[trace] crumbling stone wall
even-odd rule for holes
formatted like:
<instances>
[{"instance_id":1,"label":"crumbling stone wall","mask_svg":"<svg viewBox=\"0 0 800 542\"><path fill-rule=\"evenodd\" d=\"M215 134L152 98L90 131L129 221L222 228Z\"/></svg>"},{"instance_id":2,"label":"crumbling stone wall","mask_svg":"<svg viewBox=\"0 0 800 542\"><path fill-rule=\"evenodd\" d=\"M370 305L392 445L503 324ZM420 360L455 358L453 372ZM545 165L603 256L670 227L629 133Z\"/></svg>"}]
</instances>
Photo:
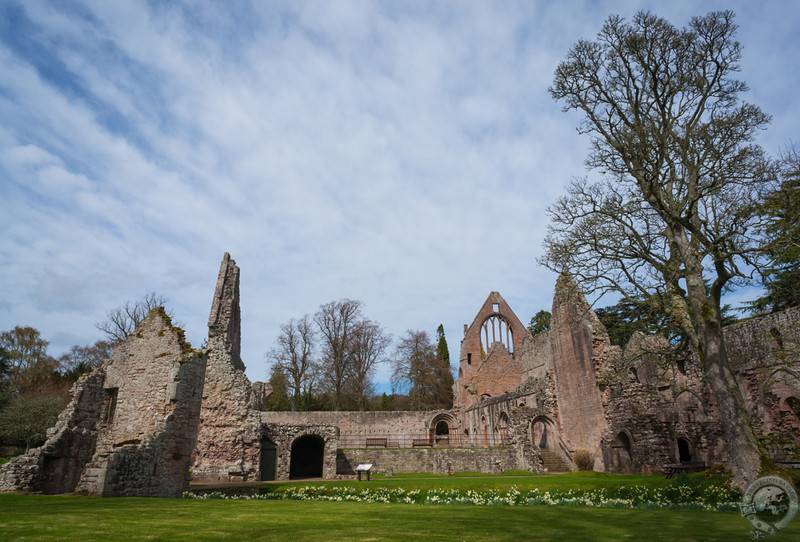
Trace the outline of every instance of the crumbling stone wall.
<instances>
[{"instance_id":1,"label":"crumbling stone wall","mask_svg":"<svg viewBox=\"0 0 800 542\"><path fill-rule=\"evenodd\" d=\"M725 454L723 436L711 390L704 381L699 365L676 360L672 347L664 338L637 333L633 336L624 352L607 365L601 383L607 402L608 431L604 434L602 445L607 471L628 473L661 473L665 466L682 462L678 439L684 440L690 457L682 460L702 465L717 464Z\"/></svg>"},{"instance_id":2,"label":"crumbling stone wall","mask_svg":"<svg viewBox=\"0 0 800 542\"><path fill-rule=\"evenodd\" d=\"M258 409L262 400L253 390L251 383L244 373L245 367L240 355L241 336L239 298L239 268L229 254L225 253L221 265L209 319L209 334L206 352L208 360L203 389L203 398L197 444L194 456L193 480L197 482L218 482L260 480L260 452L261 424Z\"/></svg>"},{"instance_id":3,"label":"crumbling stone wall","mask_svg":"<svg viewBox=\"0 0 800 542\"><path fill-rule=\"evenodd\" d=\"M554 378L563 435L571 450L586 449L595 455L595 470L604 470L600 445L602 436L606 429L606 421L601 394L597 380L597 373L603 371L611 352L611 345L606 330L586 301L583 295L569 276L561 275L557 280L552 310L550 334Z\"/></svg>"},{"instance_id":4,"label":"crumbling stone wall","mask_svg":"<svg viewBox=\"0 0 800 542\"><path fill-rule=\"evenodd\" d=\"M111 361L104 366L104 413L93 457L86 466L75 491L99 496L133 496L178 497L188 488L190 458L196 441L205 364L205 357L185 342L182 330L173 327L162 307L153 310L137 327L135 333L116 348Z\"/></svg>"},{"instance_id":5,"label":"crumbling stone wall","mask_svg":"<svg viewBox=\"0 0 800 542\"><path fill-rule=\"evenodd\" d=\"M601 384L606 390L609 427L603 437L603 450L608 469L617 472L659 473L665 466L682 461L678 441L683 440L684 454L688 453L691 461L707 466L725 462L727 449L714 396L705 379L698 357L692 352L677 355L663 339L636 334L631 340L625 352L609 365ZM787 465L800 464L800 417L787 406L792 397L800 397L800 376L797 372L800 307L748 320L726 327L724 331L727 351L756 431L762 438L773 460Z\"/></svg>"},{"instance_id":6,"label":"crumbling stone wall","mask_svg":"<svg viewBox=\"0 0 800 542\"><path fill-rule=\"evenodd\" d=\"M800 467L800 307L795 307L787 310L733 324L724 329L727 350L756 431L760 436L773 460L791 466Z\"/></svg>"},{"instance_id":7,"label":"crumbling stone wall","mask_svg":"<svg viewBox=\"0 0 800 542\"><path fill-rule=\"evenodd\" d=\"M116 348L112 359L79 381L73 389L72 401L59 417L57 425L48 432L48 439L44 445L13 461L3 468L0 485L4 491L25 490L47 493L80 492L101 496L136 496L179 497L188 486L189 461L196 441L205 358L185 342L182 330L174 327L161 307L151 311L130 337Z\"/></svg>"},{"instance_id":8,"label":"crumbling stone wall","mask_svg":"<svg viewBox=\"0 0 800 542\"><path fill-rule=\"evenodd\" d=\"M0 469L0 492L29 491L51 494L72 492L78 483L84 468L93 455L97 438L98 426L102 421L104 400L103 385L105 378L105 370L98 368L88 375L84 375L76 382L71 391L72 400L61 413L55 426L48 430L45 444L13 459Z\"/></svg>"}]
</instances>

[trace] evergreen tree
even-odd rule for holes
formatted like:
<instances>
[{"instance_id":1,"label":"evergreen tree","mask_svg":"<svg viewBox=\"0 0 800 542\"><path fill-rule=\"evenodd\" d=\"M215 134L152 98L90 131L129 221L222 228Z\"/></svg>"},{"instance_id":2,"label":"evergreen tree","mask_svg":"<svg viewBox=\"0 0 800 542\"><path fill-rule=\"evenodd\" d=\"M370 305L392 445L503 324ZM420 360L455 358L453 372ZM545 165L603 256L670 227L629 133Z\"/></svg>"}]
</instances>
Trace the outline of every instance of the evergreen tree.
<instances>
[{"instance_id":1,"label":"evergreen tree","mask_svg":"<svg viewBox=\"0 0 800 542\"><path fill-rule=\"evenodd\" d=\"M548 311L544 310L540 310L532 317L528 328L532 335L536 335L541 332L550 329L552 314Z\"/></svg>"},{"instance_id":2,"label":"evergreen tree","mask_svg":"<svg viewBox=\"0 0 800 542\"><path fill-rule=\"evenodd\" d=\"M800 305L800 219L800 149L793 145L782 154L779 164L781 181L778 188L766 197L761 208L767 220L763 230L766 240L764 251L771 263L763 273L767 295L749 304L756 313L781 310Z\"/></svg>"},{"instance_id":3,"label":"evergreen tree","mask_svg":"<svg viewBox=\"0 0 800 542\"><path fill-rule=\"evenodd\" d=\"M279 365L273 365L271 369L271 374L268 383L271 388L271 392L267 399L265 407L266 411L286 411L291 410L292 406L289 397L289 385L288 378Z\"/></svg>"},{"instance_id":4,"label":"evergreen tree","mask_svg":"<svg viewBox=\"0 0 800 542\"><path fill-rule=\"evenodd\" d=\"M453 405L453 389L454 379L451 370L449 349L446 340L443 326L441 323L437 329L437 336L438 340L436 362L436 370L438 374L437 382L439 388L437 391L439 408L450 409Z\"/></svg>"}]
</instances>

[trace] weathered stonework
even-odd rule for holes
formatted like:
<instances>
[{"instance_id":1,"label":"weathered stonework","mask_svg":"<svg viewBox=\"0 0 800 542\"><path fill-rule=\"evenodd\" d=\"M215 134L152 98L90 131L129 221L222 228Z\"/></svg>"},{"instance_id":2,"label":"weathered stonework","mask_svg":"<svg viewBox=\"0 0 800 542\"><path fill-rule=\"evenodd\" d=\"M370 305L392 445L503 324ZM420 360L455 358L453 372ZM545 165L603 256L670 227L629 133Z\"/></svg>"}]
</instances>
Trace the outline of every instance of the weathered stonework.
<instances>
[{"instance_id":1,"label":"weathered stonework","mask_svg":"<svg viewBox=\"0 0 800 542\"><path fill-rule=\"evenodd\" d=\"M276 469L273 477L271 473L262 472L262 479L270 480L274 479L285 480L295 477L307 478L311 477L331 479L337 476L337 456L339 431L337 427L333 425L299 424L271 424L264 427L262 439L262 447L268 444L276 446ZM294 456L295 464L291 464ZM298 472L292 473L293 468Z\"/></svg>"},{"instance_id":2,"label":"weathered stonework","mask_svg":"<svg viewBox=\"0 0 800 542\"><path fill-rule=\"evenodd\" d=\"M240 345L241 341L239 295L239 268L226 252L220 268L209 320L209 334L206 352L208 357L197 445L194 456L193 480L200 483L259 480L261 425L258 409L263 402L263 393L257 395L244 372L245 367L240 356Z\"/></svg>"},{"instance_id":3,"label":"weathered stonework","mask_svg":"<svg viewBox=\"0 0 800 542\"><path fill-rule=\"evenodd\" d=\"M519 375L503 375L506 383L519 376L523 383L517 387L496 385L496 377L484 384L482 371L468 367L466 353L477 348L473 341L463 341L455 412L460 414L465 432L472 435L497 434L503 422L508 425L506 444L517 448L519 467L534 470L549 467L574 468L571 457L580 448L594 454L596 471L660 473L667 467L698 468L723 463L728 456L715 399L692 352L679 360L666 340L639 334L633 337L624 352L611 344L604 328L570 278L562 275L556 285L550 329L522 340L522 346L504 354L518 359L522 369ZM787 466L800 466L800 307L742 322L725 328L726 347L755 426L773 460ZM491 313L484 306L470 328L480 328ZM477 391L490 387L502 395L477 397ZM500 294L492 293L489 299L498 299ZM516 370L510 365L506 365L507 372Z\"/></svg>"},{"instance_id":4,"label":"weathered stonework","mask_svg":"<svg viewBox=\"0 0 800 542\"><path fill-rule=\"evenodd\" d=\"M27 454L14 458L0 469L0 491L30 491L51 494L67 493L74 490L86 465L93 455L97 439L98 425L102 420L104 399L103 385L106 374L102 369L98 369L80 378L71 390L72 400L60 415L55 426L48 430L46 443L41 447L30 450Z\"/></svg>"},{"instance_id":5,"label":"weathered stonework","mask_svg":"<svg viewBox=\"0 0 800 542\"><path fill-rule=\"evenodd\" d=\"M372 464L372 473L388 474L417 473L452 474L458 472L477 472L495 474L501 474L507 470L516 470L519 466L514 448L472 449L457 449L430 448L421 449L399 448L397 449L339 449L337 457L337 471L340 475L351 476L356 475L355 468L360 464Z\"/></svg>"},{"instance_id":6,"label":"weathered stonework","mask_svg":"<svg viewBox=\"0 0 800 542\"><path fill-rule=\"evenodd\" d=\"M56 427L50 430L46 444L3 467L3 490L26 490L46 493L79 492L101 496L133 496L178 497L188 486L190 457L196 442L202 386L205 368L205 356L193 350L184 340L182 330L174 327L161 307L150 312L130 337L116 348L112 359L76 384L71 403L60 416Z\"/></svg>"},{"instance_id":7,"label":"weathered stonework","mask_svg":"<svg viewBox=\"0 0 800 542\"><path fill-rule=\"evenodd\" d=\"M20 490L53 493L79 491L97 495L179 496L186 486L191 453L194 483L352 477L359 463L373 463L373 472L502 472L506 470L559 471L575 469L574 452L582 449L594 454L596 470L630 473L661 473L665 467L689 469L725 462L727 451L715 399L692 352L678 359L669 342L655 336L634 335L624 351L612 345L605 329L569 276L561 276L556 284L550 329L532 337L499 293L492 291L470 326L465 326L452 410L417 412L262 412L271 388L267 384L247 380L240 352L239 268L226 252L221 265L209 319L208 347L202 353L192 350L161 309L152 312L106 364L75 384L72 401L49 433L45 445L11 461L0 470L0 491ZM725 328L726 347L756 429L774 462L800 468L800 307L744 322Z\"/></svg>"}]
</instances>

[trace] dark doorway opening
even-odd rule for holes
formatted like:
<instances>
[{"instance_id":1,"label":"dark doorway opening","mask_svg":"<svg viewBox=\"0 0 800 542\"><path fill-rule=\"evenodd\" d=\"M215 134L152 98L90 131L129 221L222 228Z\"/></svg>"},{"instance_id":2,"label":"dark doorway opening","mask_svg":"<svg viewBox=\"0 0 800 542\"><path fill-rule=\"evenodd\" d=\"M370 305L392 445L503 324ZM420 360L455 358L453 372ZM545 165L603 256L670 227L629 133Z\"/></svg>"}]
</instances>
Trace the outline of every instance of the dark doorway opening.
<instances>
[{"instance_id":1,"label":"dark doorway opening","mask_svg":"<svg viewBox=\"0 0 800 542\"><path fill-rule=\"evenodd\" d=\"M678 438L677 440L679 456L679 463L688 463L692 462L692 457L691 448L689 443L687 439L682 438Z\"/></svg>"},{"instance_id":2,"label":"dark doorway opening","mask_svg":"<svg viewBox=\"0 0 800 542\"><path fill-rule=\"evenodd\" d=\"M264 438L261 442L261 454L260 461L261 481L269 481L276 480L277 460L277 445L268 438Z\"/></svg>"},{"instance_id":3,"label":"dark doorway opening","mask_svg":"<svg viewBox=\"0 0 800 542\"><path fill-rule=\"evenodd\" d=\"M294 441L291 448L290 475L290 479L305 478L318 478L323 476L324 441L319 436L313 435L307 435L299 438Z\"/></svg>"}]
</instances>

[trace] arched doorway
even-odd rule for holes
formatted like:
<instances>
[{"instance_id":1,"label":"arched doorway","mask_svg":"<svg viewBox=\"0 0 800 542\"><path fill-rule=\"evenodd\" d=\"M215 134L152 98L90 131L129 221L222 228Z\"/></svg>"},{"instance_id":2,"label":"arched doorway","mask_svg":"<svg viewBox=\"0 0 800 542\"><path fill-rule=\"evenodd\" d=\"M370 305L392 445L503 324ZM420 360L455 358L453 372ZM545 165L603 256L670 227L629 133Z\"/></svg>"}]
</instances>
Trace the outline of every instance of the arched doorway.
<instances>
[{"instance_id":1,"label":"arched doorway","mask_svg":"<svg viewBox=\"0 0 800 542\"><path fill-rule=\"evenodd\" d=\"M555 428L555 424L548 418L544 416L539 416L533 420L531 427L531 433L533 444L537 446L541 449L552 449L556 446L557 438Z\"/></svg>"},{"instance_id":2,"label":"arched doorway","mask_svg":"<svg viewBox=\"0 0 800 542\"><path fill-rule=\"evenodd\" d=\"M497 430L499 437L501 445L506 445L508 429L508 416L505 412L501 412L497 426Z\"/></svg>"},{"instance_id":3,"label":"arched doorway","mask_svg":"<svg viewBox=\"0 0 800 542\"><path fill-rule=\"evenodd\" d=\"M627 431L623 430L617 434L611 446L612 452L611 471L624 474L633 474L635 471L633 460L632 441Z\"/></svg>"},{"instance_id":4,"label":"arched doorway","mask_svg":"<svg viewBox=\"0 0 800 542\"><path fill-rule=\"evenodd\" d=\"M434 432L436 445L443 446L448 446L449 442L450 430L449 425L446 420L441 420L436 424Z\"/></svg>"},{"instance_id":5,"label":"arched doorway","mask_svg":"<svg viewBox=\"0 0 800 542\"><path fill-rule=\"evenodd\" d=\"M679 463L691 463L693 459L693 456L690 443L687 439L681 437L677 439L678 457Z\"/></svg>"},{"instance_id":6,"label":"arched doorway","mask_svg":"<svg viewBox=\"0 0 800 542\"><path fill-rule=\"evenodd\" d=\"M428 425L428 434L432 436L436 445L444 447L458 445L459 439L459 425L457 420L450 412L438 413L433 417Z\"/></svg>"},{"instance_id":7,"label":"arched doorway","mask_svg":"<svg viewBox=\"0 0 800 542\"><path fill-rule=\"evenodd\" d=\"M306 435L298 438L292 443L290 465L290 479L307 478L317 478L323 476L323 470L324 450L325 444L322 438L316 435Z\"/></svg>"},{"instance_id":8,"label":"arched doorway","mask_svg":"<svg viewBox=\"0 0 800 542\"><path fill-rule=\"evenodd\" d=\"M261 481L269 481L276 480L277 460L277 445L268 438L265 437L261 442L260 472L261 472Z\"/></svg>"}]
</instances>

